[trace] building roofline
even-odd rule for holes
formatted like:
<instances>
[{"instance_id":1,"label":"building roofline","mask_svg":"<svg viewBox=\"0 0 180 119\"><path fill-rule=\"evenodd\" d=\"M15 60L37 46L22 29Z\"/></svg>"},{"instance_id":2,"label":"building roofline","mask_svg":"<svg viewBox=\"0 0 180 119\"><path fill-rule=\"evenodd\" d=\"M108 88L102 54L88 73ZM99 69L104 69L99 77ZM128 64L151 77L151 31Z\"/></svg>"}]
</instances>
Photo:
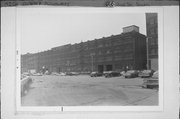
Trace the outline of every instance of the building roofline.
<instances>
[{"instance_id":1,"label":"building roofline","mask_svg":"<svg viewBox=\"0 0 180 119\"><path fill-rule=\"evenodd\" d=\"M89 40L82 42L82 41L78 43L75 43L71 44L71 43L59 46L50 48L50 49L42 51L35 53L31 53L21 54L24 55L30 55L34 54L43 53L54 50L58 50L61 46L61 48L68 46L67 47L75 45L81 45L79 44L84 43L96 41L107 40L112 38L116 38L116 37L125 35L126 34L132 33L134 31L124 33L123 32L119 34L113 35L115 34L113 34L109 36L98 38L92 39L94 40ZM129 26L123 27L123 29L126 28L134 26L139 28L139 27L135 25L131 25ZM147 37L147 36L138 32L135 32L142 35L146 37Z\"/></svg>"}]
</instances>

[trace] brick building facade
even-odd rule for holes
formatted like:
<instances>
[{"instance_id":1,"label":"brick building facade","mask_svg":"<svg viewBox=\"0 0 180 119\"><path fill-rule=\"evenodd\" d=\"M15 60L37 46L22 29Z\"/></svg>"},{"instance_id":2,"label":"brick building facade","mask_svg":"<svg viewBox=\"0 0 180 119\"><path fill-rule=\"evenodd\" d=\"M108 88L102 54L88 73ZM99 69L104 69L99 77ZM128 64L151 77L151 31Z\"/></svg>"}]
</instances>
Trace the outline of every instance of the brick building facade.
<instances>
[{"instance_id":1,"label":"brick building facade","mask_svg":"<svg viewBox=\"0 0 180 119\"><path fill-rule=\"evenodd\" d=\"M150 69L157 70L158 70L158 20L157 13L146 13L146 27L147 31L148 45L148 54L149 64L148 64Z\"/></svg>"},{"instance_id":2,"label":"brick building facade","mask_svg":"<svg viewBox=\"0 0 180 119\"><path fill-rule=\"evenodd\" d=\"M31 54L26 54L21 56L22 61L21 62L22 67L21 65L22 72L26 72L32 70L36 70L36 72L40 72L44 68L50 72L85 72L98 71L100 72L114 70L118 71L128 69L146 69L146 62L147 64L146 57L146 36L139 33L139 27L138 27L134 25L133 26L125 27L123 29L123 33L122 33L118 35L113 35L109 37L105 37L98 39L97 39L90 41L73 44L69 44L57 47L55 47L47 51Z\"/></svg>"}]
</instances>

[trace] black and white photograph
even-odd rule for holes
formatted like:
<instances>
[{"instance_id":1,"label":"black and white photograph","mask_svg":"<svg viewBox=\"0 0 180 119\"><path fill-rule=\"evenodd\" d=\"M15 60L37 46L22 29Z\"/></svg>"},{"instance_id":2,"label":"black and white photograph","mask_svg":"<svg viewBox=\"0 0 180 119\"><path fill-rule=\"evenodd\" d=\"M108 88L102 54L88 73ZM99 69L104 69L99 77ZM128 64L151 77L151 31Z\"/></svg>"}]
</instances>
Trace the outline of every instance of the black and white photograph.
<instances>
[{"instance_id":1,"label":"black and white photograph","mask_svg":"<svg viewBox=\"0 0 180 119\"><path fill-rule=\"evenodd\" d=\"M174 6L132 7L107 7L109 8L75 7L70 8L56 6L52 7L43 6L39 7L35 6L20 6L8 8L1 8L2 12L1 25L2 23L1 42L1 111L2 119L38 119L36 118L49 119L67 118L76 119L102 119L121 119L145 119L143 118L152 119L177 119L179 116L179 63L179 8Z\"/></svg>"},{"instance_id":2,"label":"black and white photograph","mask_svg":"<svg viewBox=\"0 0 180 119\"><path fill-rule=\"evenodd\" d=\"M56 12L48 12L45 10L39 9L35 11L32 9L23 9L19 14L19 40L20 47L19 51L20 55L20 80L20 92L21 107L38 106L159 106L159 88L158 37L158 13L146 13L141 12L137 13L115 12L72 12L56 10Z\"/></svg>"}]
</instances>

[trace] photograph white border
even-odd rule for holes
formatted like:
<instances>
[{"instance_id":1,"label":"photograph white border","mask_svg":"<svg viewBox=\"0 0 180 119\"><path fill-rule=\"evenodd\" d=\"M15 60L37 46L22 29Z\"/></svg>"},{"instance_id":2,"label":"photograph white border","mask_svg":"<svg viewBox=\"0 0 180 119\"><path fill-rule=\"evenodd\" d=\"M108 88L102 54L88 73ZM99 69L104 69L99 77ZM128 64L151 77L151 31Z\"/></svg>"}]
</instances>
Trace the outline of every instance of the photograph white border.
<instances>
[{"instance_id":1,"label":"photograph white border","mask_svg":"<svg viewBox=\"0 0 180 119\"><path fill-rule=\"evenodd\" d=\"M72 118L70 119L77 118L81 119L88 118L97 118L95 119L102 118L107 119L112 118L116 119L123 118L129 119L133 118L140 119L170 119L168 118L177 119L179 115L178 113L179 111L179 6L158 6L156 7L130 7L127 9L137 9L141 10L145 9L150 12L155 11L154 9L163 9L163 20L164 24L163 33L163 45L164 49L163 58L164 64L161 60L159 63L159 67L160 64L164 67L163 72L164 73L163 78L164 83L163 88L165 92L161 94L164 96L163 101L163 111L144 111L139 112L138 110L134 111L120 111L100 112L98 109L98 112L83 112L79 111L71 112L70 110L65 112L60 112L60 114L56 114L53 110L52 114L46 113L46 111L40 111L34 110L38 113L33 114L25 111L22 115L21 112L17 112L15 93L17 91L15 86L17 82L15 82L16 73L16 43L17 45L16 38L16 13L17 8L13 7L1 8L2 17L1 18L1 49L1 80L2 78L1 87L1 110L2 118L9 119L22 119L26 118L31 119L35 119L40 118L45 119L54 118L52 119L61 118ZM127 7L122 7L125 8ZM92 110L95 111L97 110Z\"/></svg>"}]
</instances>

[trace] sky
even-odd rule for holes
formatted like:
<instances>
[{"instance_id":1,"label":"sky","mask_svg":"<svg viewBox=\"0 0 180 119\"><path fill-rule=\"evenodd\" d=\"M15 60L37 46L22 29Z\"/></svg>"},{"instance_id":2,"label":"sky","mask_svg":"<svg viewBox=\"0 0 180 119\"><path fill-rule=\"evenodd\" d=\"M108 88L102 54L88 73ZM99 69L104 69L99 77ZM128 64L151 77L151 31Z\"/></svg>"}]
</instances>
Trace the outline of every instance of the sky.
<instances>
[{"instance_id":1,"label":"sky","mask_svg":"<svg viewBox=\"0 0 180 119\"><path fill-rule=\"evenodd\" d=\"M55 11L51 10L48 11L44 9L27 8L18 10L18 26L19 30L18 31L20 35L21 50L21 54L31 53L35 53L51 49L51 48L56 47L67 44L71 44L83 42L90 40L98 39L103 37L107 37L113 35L122 34L122 28L127 26L134 25L139 26L140 30L140 33L146 35L146 30L145 13L136 13L102 12L75 12L77 11L69 12L64 12L59 9Z\"/></svg>"}]
</instances>

